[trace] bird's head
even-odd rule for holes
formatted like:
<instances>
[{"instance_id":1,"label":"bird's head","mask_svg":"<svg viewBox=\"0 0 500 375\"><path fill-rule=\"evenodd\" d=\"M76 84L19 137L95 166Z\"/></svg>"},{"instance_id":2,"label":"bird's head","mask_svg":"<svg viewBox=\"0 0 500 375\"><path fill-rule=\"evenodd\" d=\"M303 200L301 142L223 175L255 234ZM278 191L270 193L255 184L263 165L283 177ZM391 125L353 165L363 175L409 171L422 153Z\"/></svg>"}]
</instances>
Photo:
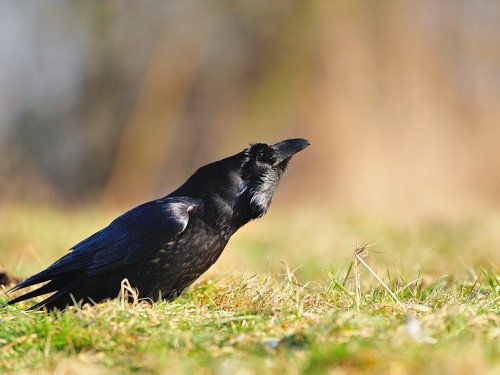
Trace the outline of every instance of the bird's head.
<instances>
[{"instance_id":1,"label":"bird's head","mask_svg":"<svg viewBox=\"0 0 500 375\"><path fill-rule=\"evenodd\" d=\"M290 139L270 145L259 143L251 144L248 148L237 154L201 167L179 188L168 196L184 196L203 199L210 203L212 214L222 222L222 217L228 217L232 220L236 220L238 227L253 219L263 216L268 209L277 186L287 167L289 162L293 155L307 147L311 143L304 139Z\"/></svg>"},{"instance_id":2,"label":"bird's head","mask_svg":"<svg viewBox=\"0 0 500 375\"><path fill-rule=\"evenodd\" d=\"M272 145L260 143L251 144L248 148L243 151L240 176L241 176L240 194L238 198L237 205L241 208L247 209L250 214L250 220L263 216L267 211L271 203L273 195L280 180L286 170L289 163L293 155L310 145L310 142L304 139L288 139Z\"/></svg>"}]
</instances>

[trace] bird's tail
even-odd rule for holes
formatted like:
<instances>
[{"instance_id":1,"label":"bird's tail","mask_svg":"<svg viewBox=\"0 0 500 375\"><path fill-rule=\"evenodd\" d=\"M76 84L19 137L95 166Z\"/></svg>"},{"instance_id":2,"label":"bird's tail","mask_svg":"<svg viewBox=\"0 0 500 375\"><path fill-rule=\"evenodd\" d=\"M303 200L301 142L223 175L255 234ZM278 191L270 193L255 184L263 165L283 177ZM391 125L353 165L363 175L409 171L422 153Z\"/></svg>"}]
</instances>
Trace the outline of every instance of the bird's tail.
<instances>
[{"instance_id":1,"label":"bird's tail","mask_svg":"<svg viewBox=\"0 0 500 375\"><path fill-rule=\"evenodd\" d=\"M72 279L64 277L60 277L52 280L40 287L34 290L19 296L7 302L8 306L31 298L32 298L54 292L52 295L31 307L30 310L36 310L45 307L49 309L57 308L64 309L68 303L71 303L71 299L70 295L73 290L83 283L83 279L77 278ZM21 283L8 291L10 292L27 287Z\"/></svg>"}]
</instances>

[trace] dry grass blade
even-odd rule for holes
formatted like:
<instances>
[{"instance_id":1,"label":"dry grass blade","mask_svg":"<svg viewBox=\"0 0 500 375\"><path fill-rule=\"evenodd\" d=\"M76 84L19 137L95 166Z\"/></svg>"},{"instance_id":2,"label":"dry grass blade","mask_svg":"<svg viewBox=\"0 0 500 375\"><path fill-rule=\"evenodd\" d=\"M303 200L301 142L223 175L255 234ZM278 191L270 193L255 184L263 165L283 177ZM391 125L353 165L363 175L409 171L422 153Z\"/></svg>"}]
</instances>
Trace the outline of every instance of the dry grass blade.
<instances>
[{"instance_id":1,"label":"dry grass blade","mask_svg":"<svg viewBox=\"0 0 500 375\"><path fill-rule=\"evenodd\" d=\"M133 306L138 304L138 294L136 289L132 287L128 279L126 278L122 280L121 285L119 297L120 302L121 306L122 309L126 309L130 304Z\"/></svg>"},{"instance_id":2,"label":"dry grass blade","mask_svg":"<svg viewBox=\"0 0 500 375\"><path fill-rule=\"evenodd\" d=\"M354 254L354 264L356 279L356 294L357 308L359 312L359 304L361 292L360 280L360 276L359 271L358 262L362 264L377 280L384 288L394 300L403 310L407 311L407 308L391 290L387 285L378 275L363 259L368 256L368 250L370 246L373 246L373 243L368 243L360 247L357 245Z\"/></svg>"}]
</instances>

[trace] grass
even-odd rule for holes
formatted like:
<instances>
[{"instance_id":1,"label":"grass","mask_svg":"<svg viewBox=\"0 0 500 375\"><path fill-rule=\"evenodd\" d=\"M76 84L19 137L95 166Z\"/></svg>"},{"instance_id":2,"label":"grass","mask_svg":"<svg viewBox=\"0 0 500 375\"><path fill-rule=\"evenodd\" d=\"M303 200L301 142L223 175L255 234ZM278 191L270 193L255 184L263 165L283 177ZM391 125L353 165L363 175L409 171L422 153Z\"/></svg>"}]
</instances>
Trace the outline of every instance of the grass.
<instances>
[{"instance_id":1,"label":"grass","mask_svg":"<svg viewBox=\"0 0 500 375\"><path fill-rule=\"evenodd\" d=\"M279 211L261 224L253 223L235 236L217 267L175 301L150 304L140 301L131 304L119 299L94 306L77 307L60 313L29 312L22 310L30 304L3 307L0 311L0 372L19 371L38 373L115 373L274 374L369 373L392 374L494 374L500 372L500 276L496 268L500 239L493 217L456 223L396 223L324 213L320 222L312 222L302 213L282 216ZM61 246L67 246L105 223L97 220L97 213L91 211L67 213L22 209L0 211L0 218L10 217L1 230L0 247L13 249L2 254L0 262L17 272L33 273L52 260L42 261L41 253L55 258L61 255ZM355 248L356 235L363 240L381 241L370 247ZM0 304L9 298L0 292Z\"/></svg>"}]
</instances>

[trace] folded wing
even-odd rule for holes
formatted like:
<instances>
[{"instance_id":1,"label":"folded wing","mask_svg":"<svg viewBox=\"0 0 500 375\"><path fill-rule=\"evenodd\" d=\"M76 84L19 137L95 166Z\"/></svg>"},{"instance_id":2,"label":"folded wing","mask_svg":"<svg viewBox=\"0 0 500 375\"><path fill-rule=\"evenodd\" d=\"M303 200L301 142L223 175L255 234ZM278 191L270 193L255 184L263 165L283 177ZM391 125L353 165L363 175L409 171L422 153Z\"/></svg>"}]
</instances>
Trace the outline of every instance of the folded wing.
<instances>
[{"instance_id":1,"label":"folded wing","mask_svg":"<svg viewBox=\"0 0 500 375\"><path fill-rule=\"evenodd\" d=\"M121 267L141 261L151 252L159 249L169 242L175 240L187 227L189 220L189 213L196 203L186 198L164 198L143 204L127 212L116 219L110 225L74 246L69 253L41 272L16 285L11 291L17 290L44 282L51 281L35 290L9 301L10 304L55 291L58 292L36 306L41 306L70 291L83 282L85 278L102 275Z\"/></svg>"}]
</instances>

